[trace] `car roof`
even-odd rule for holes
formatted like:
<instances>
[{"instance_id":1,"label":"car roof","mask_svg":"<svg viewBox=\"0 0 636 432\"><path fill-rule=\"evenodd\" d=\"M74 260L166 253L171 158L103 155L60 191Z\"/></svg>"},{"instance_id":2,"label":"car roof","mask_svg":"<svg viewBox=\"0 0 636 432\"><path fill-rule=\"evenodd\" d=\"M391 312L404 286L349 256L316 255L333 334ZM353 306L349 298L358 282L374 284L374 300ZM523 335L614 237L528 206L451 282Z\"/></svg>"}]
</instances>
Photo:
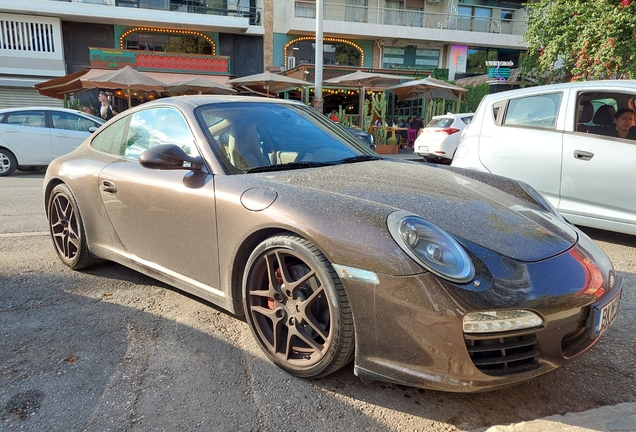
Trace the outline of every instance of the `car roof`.
<instances>
[{"instance_id":1,"label":"car roof","mask_svg":"<svg viewBox=\"0 0 636 432\"><path fill-rule=\"evenodd\" d=\"M190 109L198 106L217 103L227 103L234 102L257 103L284 104L307 106L300 101L283 99L250 96L230 95L187 95L183 96L177 96L158 99L145 103L132 109L139 109L167 104Z\"/></svg>"},{"instance_id":2,"label":"car roof","mask_svg":"<svg viewBox=\"0 0 636 432\"><path fill-rule=\"evenodd\" d=\"M596 89L604 87L610 88L623 87L633 87L636 91L636 80L596 80L592 81L587 81L563 83L549 84L544 85L527 87L509 90L486 95L485 98L489 100L496 99L501 99L547 91L554 91L570 89L580 90L591 89Z\"/></svg>"},{"instance_id":3,"label":"car roof","mask_svg":"<svg viewBox=\"0 0 636 432\"><path fill-rule=\"evenodd\" d=\"M17 111L32 110L49 110L69 112L76 113L84 114L83 112L75 109L70 109L61 107L41 106L28 106L24 107L18 107L6 108L0 109L0 113Z\"/></svg>"}]
</instances>

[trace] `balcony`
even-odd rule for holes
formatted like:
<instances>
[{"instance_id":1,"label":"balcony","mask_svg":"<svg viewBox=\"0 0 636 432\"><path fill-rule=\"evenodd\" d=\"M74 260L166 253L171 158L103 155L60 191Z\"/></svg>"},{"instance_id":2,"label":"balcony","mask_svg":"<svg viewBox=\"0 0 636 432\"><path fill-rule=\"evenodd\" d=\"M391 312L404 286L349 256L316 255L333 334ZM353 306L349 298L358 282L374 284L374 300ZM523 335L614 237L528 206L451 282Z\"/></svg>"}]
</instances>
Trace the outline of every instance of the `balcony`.
<instances>
[{"instance_id":1,"label":"balcony","mask_svg":"<svg viewBox=\"0 0 636 432\"><path fill-rule=\"evenodd\" d=\"M208 6L214 2L203 0L39 0L29 2L29 14L57 17L63 20L81 22L113 24L132 26L160 26L166 28L186 28L194 30L257 35L263 35L262 8L238 6L228 7L220 7ZM0 5L0 12L17 13L24 13L24 0L1 0Z\"/></svg>"},{"instance_id":2,"label":"balcony","mask_svg":"<svg viewBox=\"0 0 636 432\"><path fill-rule=\"evenodd\" d=\"M446 43L475 44L485 44L518 49L526 44L521 39L527 28L527 20L516 20L475 17L454 14L383 8L368 6L353 6L335 3L324 3L324 12L323 31L331 35L345 36L349 35L364 36L376 39L383 38L397 38L439 41ZM315 31L315 2L298 0L289 2L287 10L287 33L306 33Z\"/></svg>"}]
</instances>

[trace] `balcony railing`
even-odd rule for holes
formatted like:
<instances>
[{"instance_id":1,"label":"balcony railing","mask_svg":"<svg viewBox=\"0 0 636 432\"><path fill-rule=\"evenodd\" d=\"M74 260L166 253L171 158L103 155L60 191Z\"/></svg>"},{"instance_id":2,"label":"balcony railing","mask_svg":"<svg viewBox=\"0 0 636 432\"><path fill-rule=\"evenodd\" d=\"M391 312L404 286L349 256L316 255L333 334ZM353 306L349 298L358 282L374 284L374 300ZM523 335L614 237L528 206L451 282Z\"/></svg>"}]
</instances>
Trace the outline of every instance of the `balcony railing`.
<instances>
[{"instance_id":1,"label":"balcony railing","mask_svg":"<svg viewBox=\"0 0 636 432\"><path fill-rule=\"evenodd\" d=\"M262 26L262 8L240 6L223 8L208 6L205 1L189 0L54 0L59 1L78 3L95 4L119 7L138 8L153 10L157 10L212 15L239 17L244 17L249 18L249 25Z\"/></svg>"},{"instance_id":2,"label":"balcony railing","mask_svg":"<svg viewBox=\"0 0 636 432\"><path fill-rule=\"evenodd\" d=\"M445 13L426 12L414 10L382 8L367 6L353 6L338 4L324 3L324 20L398 26L434 29L442 29L492 33L516 35L523 35L527 29L527 21L476 17ZM294 1L294 18L315 18L316 2L306 1Z\"/></svg>"}]
</instances>

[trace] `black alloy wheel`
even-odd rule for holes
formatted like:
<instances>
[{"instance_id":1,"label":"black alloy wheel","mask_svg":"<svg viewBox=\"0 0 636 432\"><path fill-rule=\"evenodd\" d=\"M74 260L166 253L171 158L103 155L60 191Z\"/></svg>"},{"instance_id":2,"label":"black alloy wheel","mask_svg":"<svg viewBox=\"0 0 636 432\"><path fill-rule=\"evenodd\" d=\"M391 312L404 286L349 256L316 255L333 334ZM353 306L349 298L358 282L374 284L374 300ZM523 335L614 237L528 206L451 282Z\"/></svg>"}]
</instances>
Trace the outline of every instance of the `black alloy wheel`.
<instances>
[{"instance_id":1,"label":"black alloy wheel","mask_svg":"<svg viewBox=\"0 0 636 432\"><path fill-rule=\"evenodd\" d=\"M0 177L4 176L8 176L12 174L18 167L16 158L11 152L5 149L0 149Z\"/></svg>"},{"instance_id":2,"label":"black alloy wheel","mask_svg":"<svg viewBox=\"0 0 636 432\"><path fill-rule=\"evenodd\" d=\"M353 319L347 296L341 283L329 261L312 243L300 237L291 234L272 237L259 244L248 260L243 280L243 299L246 317L253 334L268 357L278 366L292 375L307 378L325 376L341 368L351 361L354 353L354 330Z\"/></svg>"},{"instance_id":3,"label":"black alloy wheel","mask_svg":"<svg viewBox=\"0 0 636 432\"><path fill-rule=\"evenodd\" d=\"M53 189L49 198L47 212L51 236L57 253L62 262L72 269L79 269L92 265L94 261L89 254L82 220L76 200L69 188L65 184L60 184Z\"/></svg>"}]
</instances>

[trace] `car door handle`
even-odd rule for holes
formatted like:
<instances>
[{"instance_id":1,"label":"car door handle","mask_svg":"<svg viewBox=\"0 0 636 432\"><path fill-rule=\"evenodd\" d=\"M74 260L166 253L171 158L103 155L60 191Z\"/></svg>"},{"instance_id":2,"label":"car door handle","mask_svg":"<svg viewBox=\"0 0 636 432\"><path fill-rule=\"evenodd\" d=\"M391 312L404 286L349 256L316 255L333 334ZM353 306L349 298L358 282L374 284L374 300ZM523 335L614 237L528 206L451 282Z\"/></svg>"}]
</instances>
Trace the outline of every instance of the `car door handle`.
<instances>
[{"instance_id":1,"label":"car door handle","mask_svg":"<svg viewBox=\"0 0 636 432\"><path fill-rule=\"evenodd\" d=\"M115 184L107 180L103 180L105 181L102 181L102 190L107 193L111 194L115 194L117 191Z\"/></svg>"},{"instance_id":2,"label":"car door handle","mask_svg":"<svg viewBox=\"0 0 636 432\"><path fill-rule=\"evenodd\" d=\"M576 150L575 149L574 154L575 159L588 161L591 160L594 155L594 153L580 150Z\"/></svg>"}]
</instances>

